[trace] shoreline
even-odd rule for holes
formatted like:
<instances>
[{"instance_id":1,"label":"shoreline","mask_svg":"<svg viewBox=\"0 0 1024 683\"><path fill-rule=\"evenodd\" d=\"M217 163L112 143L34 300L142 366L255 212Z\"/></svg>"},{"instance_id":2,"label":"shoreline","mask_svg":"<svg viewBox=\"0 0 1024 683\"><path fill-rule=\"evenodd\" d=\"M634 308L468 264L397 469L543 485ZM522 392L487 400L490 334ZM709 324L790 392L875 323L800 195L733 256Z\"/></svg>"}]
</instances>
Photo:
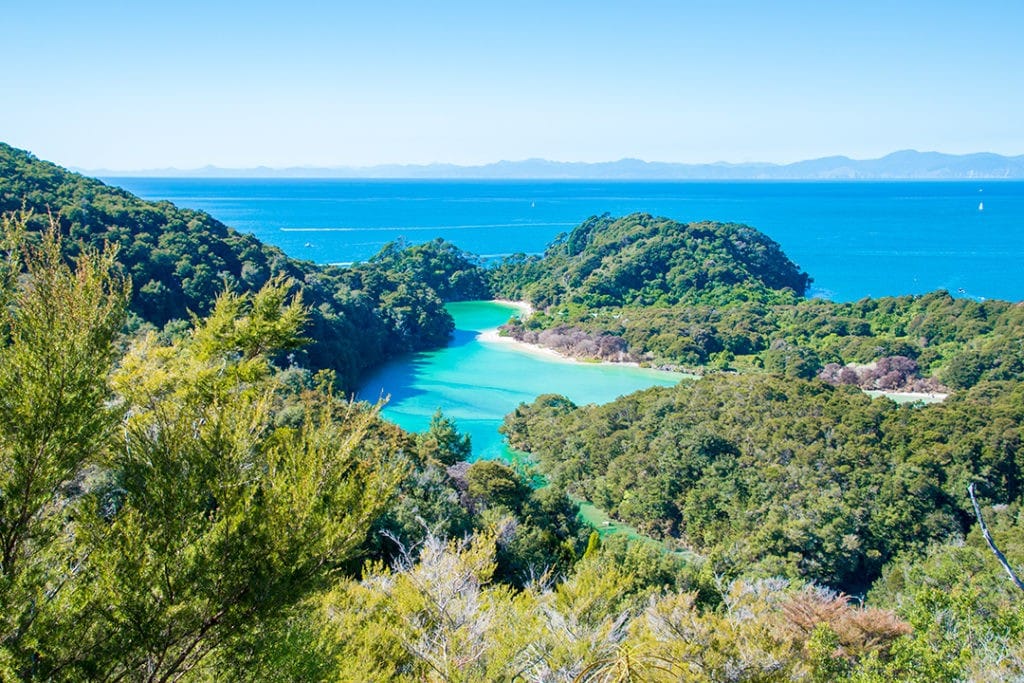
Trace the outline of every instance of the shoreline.
<instances>
[{"instance_id":1,"label":"shoreline","mask_svg":"<svg viewBox=\"0 0 1024 683\"><path fill-rule=\"evenodd\" d=\"M538 344L517 340L509 336L500 335L499 327L479 331L476 338L483 343L488 343L505 345L520 352L561 362L594 365L604 365L642 368L640 364L634 361L615 361L600 359L584 359L571 356L556 350ZM531 304L525 301L506 299L491 299L492 302L511 306L520 312L520 316L524 319L532 315L535 311ZM648 368L653 370L657 368Z\"/></svg>"},{"instance_id":2,"label":"shoreline","mask_svg":"<svg viewBox=\"0 0 1024 683\"><path fill-rule=\"evenodd\" d=\"M885 397L890 399L897 403L908 403L919 402L927 404L940 403L944 401L949 395L948 393L934 392L910 392L894 391L871 389L862 389L863 392L873 398L881 397Z\"/></svg>"},{"instance_id":3,"label":"shoreline","mask_svg":"<svg viewBox=\"0 0 1024 683\"><path fill-rule=\"evenodd\" d=\"M477 335L477 340L484 343L503 345L520 352L561 362L594 365L605 365L641 368L640 364L633 361L627 361L623 362L598 359L588 360L573 357L542 345L517 340L509 336L501 336L497 327L492 329L480 331ZM655 368L648 368L655 371Z\"/></svg>"},{"instance_id":4,"label":"shoreline","mask_svg":"<svg viewBox=\"0 0 1024 683\"><path fill-rule=\"evenodd\" d=\"M505 345L520 352L560 362L631 367L639 368L644 367L634 361L616 361L600 359L588 360L574 357L538 344L517 340L509 336L500 336L499 327L478 331L476 339L484 343ZM899 404L912 403L934 404L943 402L949 395L948 393L932 392L913 392L861 389L862 392L872 398L885 397ZM529 302L506 299L492 299L494 303L508 305L518 310L524 319L536 311ZM657 368L646 368L659 372L666 372Z\"/></svg>"},{"instance_id":5,"label":"shoreline","mask_svg":"<svg viewBox=\"0 0 1024 683\"><path fill-rule=\"evenodd\" d=\"M510 306L518 310L523 318L528 317L536 311L529 302L519 300L503 299L492 299L491 302Z\"/></svg>"}]
</instances>

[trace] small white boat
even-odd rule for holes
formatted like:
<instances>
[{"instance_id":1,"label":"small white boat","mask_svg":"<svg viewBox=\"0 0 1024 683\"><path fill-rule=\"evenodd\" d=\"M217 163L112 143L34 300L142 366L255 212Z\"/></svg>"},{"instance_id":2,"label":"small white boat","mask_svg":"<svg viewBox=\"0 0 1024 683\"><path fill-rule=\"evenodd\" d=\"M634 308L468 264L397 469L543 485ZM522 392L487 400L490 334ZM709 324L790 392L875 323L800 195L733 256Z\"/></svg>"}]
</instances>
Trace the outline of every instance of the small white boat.
<instances>
[{"instance_id":1,"label":"small white boat","mask_svg":"<svg viewBox=\"0 0 1024 683\"><path fill-rule=\"evenodd\" d=\"M984 210L984 206L983 202L980 202L978 208L979 211L983 211Z\"/></svg>"}]
</instances>

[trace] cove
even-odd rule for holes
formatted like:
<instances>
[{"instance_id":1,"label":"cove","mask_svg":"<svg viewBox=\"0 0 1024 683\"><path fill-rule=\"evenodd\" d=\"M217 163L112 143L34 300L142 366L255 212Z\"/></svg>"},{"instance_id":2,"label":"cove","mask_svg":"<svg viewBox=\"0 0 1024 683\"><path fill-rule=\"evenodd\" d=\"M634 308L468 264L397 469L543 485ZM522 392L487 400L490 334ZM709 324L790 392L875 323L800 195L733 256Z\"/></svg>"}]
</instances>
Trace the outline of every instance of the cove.
<instances>
[{"instance_id":1,"label":"cove","mask_svg":"<svg viewBox=\"0 0 1024 683\"><path fill-rule=\"evenodd\" d=\"M459 431L471 435L474 459L508 458L511 453L498 430L504 417L522 402L530 402L543 393L558 393L578 404L609 402L620 396L653 386L673 386L686 375L630 366L604 363L582 363L539 355L516 344L481 339L481 333L496 328L519 311L511 304L489 301L448 303L447 309L454 319L456 329L448 345L443 349L412 354L388 363L368 378L357 395L357 399L375 402L382 398L388 399L381 415L409 431L424 431L437 408L456 421Z\"/></svg>"}]
</instances>

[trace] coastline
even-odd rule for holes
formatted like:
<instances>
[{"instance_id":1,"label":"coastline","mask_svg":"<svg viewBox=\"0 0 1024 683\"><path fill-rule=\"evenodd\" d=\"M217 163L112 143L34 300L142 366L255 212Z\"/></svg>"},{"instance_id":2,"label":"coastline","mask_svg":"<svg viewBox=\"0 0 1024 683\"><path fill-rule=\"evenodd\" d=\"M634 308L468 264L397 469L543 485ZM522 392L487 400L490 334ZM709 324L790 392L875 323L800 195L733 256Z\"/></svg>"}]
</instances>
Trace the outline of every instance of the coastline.
<instances>
[{"instance_id":1,"label":"coastline","mask_svg":"<svg viewBox=\"0 0 1024 683\"><path fill-rule=\"evenodd\" d=\"M529 302L519 300L503 299L492 299L491 302L507 305L517 309L520 313L521 317L528 317L536 311Z\"/></svg>"},{"instance_id":2,"label":"coastline","mask_svg":"<svg viewBox=\"0 0 1024 683\"><path fill-rule=\"evenodd\" d=\"M499 329L495 328L480 331L476 338L483 343L504 345L517 351L559 362L632 367L641 367L639 363L632 361L612 361L600 359L589 360L572 357L556 350L533 343L517 340L509 336L500 336ZM930 404L943 402L949 394L945 393L911 392L861 389L863 392L872 398L885 397L899 404L910 403ZM510 306L518 310L523 319L533 314L534 309L528 302L505 299L492 299L493 302Z\"/></svg>"},{"instance_id":3,"label":"coastline","mask_svg":"<svg viewBox=\"0 0 1024 683\"><path fill-rule=\"evenodd\" d=\"M861 389L863 392L873 398L881 397L883 396L897 403L914 403L918 402L926 404L941 403L947 398L949 394L936 392L931 393L919 392L909 392Z\"/></svg>"},{"instance_id":4,"label":"coastline","mask_svg":"<svg viewBox=\"0 0 1024 683\"><path fill-rule=\"evenodd\" d=\"M511 337L500 335L497 327L479 332L476 339L483 343L503 345L520 352L561 362L595 365L608 365L628 367L642 367L634 361L622 362L597 359L591 360L579 359L541 345L517 340Z\"/></svg>"},{"instance_id":5,"label":"coastline","mask_svg":"<svg viewBox=\"0 0 1024 683\"><path fill-rule=\"evenodd\" d=\"M479 331L476 338L483 343L505 345L520 352L561 362L600 365L610 365L628 367L641 367L639 363L631 361L622 362L599 359L584 359L576 358L555 350L538 344L521 341L508 336L500 336L499 329L495 328ZM493 299L492 302L510 306L519 311L522 318L530 317L536 310L528 302L506 299Z\"/></svg>"}]
</instances>

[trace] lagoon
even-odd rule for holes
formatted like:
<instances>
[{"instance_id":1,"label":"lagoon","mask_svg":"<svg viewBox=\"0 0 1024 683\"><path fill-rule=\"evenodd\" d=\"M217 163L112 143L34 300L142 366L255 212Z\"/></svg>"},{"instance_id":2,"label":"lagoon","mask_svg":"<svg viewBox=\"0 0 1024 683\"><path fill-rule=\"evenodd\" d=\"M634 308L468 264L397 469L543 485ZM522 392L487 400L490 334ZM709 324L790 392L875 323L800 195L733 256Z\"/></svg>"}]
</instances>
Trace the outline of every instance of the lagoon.
<instances>
[{"instance_id":1,"label":"lagoon","mask_svg":"<svg viewBox=\"0 0 1024 683\"><path fill-rule=\"evenodd\" d=\"M686 375L625 365L602 363L584 363L537 354L520 345L486 340L481 334L502 324L519 311L514 305L497 302L458 302L447 306L455 321L456 330L448 346L442 349L412 354L388 363L365 381L357 397L373 402L381 398L388 399L382 411L384 417L411 431L425 431L434 412L440 408L446 416L455 420L460 431L471 435L474 458L507 458L510 452L498 430L504 416L522 402L531 402L540 394L559 393L579 404L609 402L622 395L653 386L673 386Z\"/></svg>"}]
</instances>

